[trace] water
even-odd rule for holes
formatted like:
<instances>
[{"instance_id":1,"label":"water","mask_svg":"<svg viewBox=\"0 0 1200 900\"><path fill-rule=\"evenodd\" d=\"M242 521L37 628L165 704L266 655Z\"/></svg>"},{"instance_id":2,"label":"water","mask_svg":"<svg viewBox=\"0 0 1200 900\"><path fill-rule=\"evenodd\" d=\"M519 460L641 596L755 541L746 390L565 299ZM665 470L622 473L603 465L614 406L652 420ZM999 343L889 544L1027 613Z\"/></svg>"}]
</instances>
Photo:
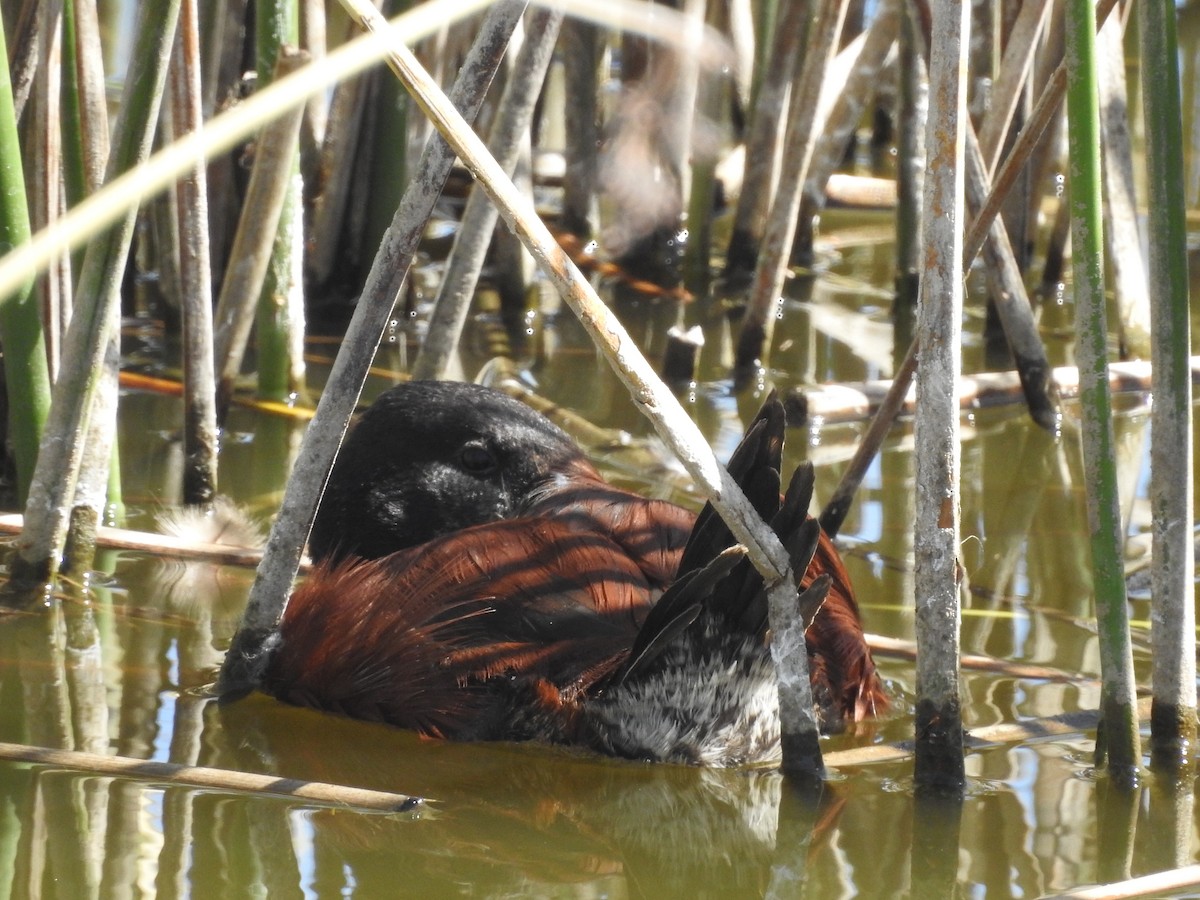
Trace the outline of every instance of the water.
<instances>
[{"instance_id":1,"label":"water","mask_svg":"<svg viewBox=\"0 0 1200 900\"><path fill-rule=\"evenodd\" d=\"M0 739L374 788L424 797L416 811L385 814L7 762L0 766L0 883L11 896L598 896L886 896L939 894L956 882L962 896L1029 896L1191 862L1198 852L1190 785L1175 791L1150 777L1140 795L1125 803L1092 768L1092 738L1085 733L976 748L967 756L970 788L960 816L914 802L910 760L837 769L819 799L796 796L775 772L701 770L603 760L546 747L442 744L378 726L336 719L256 696L219 708L206 692L234 629L251 577L249 570L106 552L88 604L65 598L46 610L8 614L0 631ZM963 420L963 559L972 588L963 620L963 653L1052 667L1066 676L1052 681L972 669L963 676L965 716L971 729L1097 708L1098 651L1090 616L1088 554L1075 412L1069 406L1060 437L1035 430L1018 407L979 411ZM775 362L818 379L887 375L886 305L870 282L886 243L843 248L812 292L817 301L788 303ZM912 431L902 424L872 469L843 532L843 546L869 631L911 640ZM133 526L150 527L153 513L172 504L178 461L176 400L135 392L123 398L123 461ZM222 487L260 516L270 516L301 425L240 410L231 422L222 457ZM614 379L592 356L569 319L544 319L557 351L537 372L540 391L610 424L645 433ZM1146 397L1125 396L1117 425L1133 549L1145 552ZM884 654L877 661L893 692L894 712L859 733L827 739L827 751L911 738L912 662ZM788 464L808 456L818 463L818 503L829 495L862 425L791 429ZM760 398L731 396L720 381L706 381L692 391L691 407L720 452L728 452ZM1138 680L1148 683L1148 604L1133 600ZM623 308L636 333L654 335L660 308L643 301ZM129 332L130 355L145 362L170 356L142 328ZM608 465L613 478L637 486L640 479L615 456ZM711 328L706 371L719 372L719 328ZM641 487L689 500L642 478ZM979 316L967 328L977 347Z\"/></svg>"},{"instance_id":2,"label":"water","mask_svg":"<svg viewBox=\"0 0 1200 900\"><path fill-rule=\"evenodd\" d=\"M247 569L103 552L89 594L57 597L43 610L0 612L0 740L396 791L424 798L415 810L385 814L212 788L190 788L46 765L0 762L0 897L480 896L621 897L1031 897L1192 863L1200 850L1192 782L1175 786L1150 774L1132 797L1114 790L1092 766L1093 735L1084 731L973 746L968 754L969 791L960 808L914 797L910 759L837 767L819 798L799 795L774 772L704 770L613 761L539 746L449 744L286 706L258 695L221 707L208 694L253 576ZM978 730L1097 708L1099 697L1077 411L1067 405L1061 435L1046 435L1014 407L974 411L963 420L961 556L969 583L962 629L963 653L1054 669L1058 679L973 667L962 678L966 726ZM885 218L824 216L820 278L791 284L772 359L781 383L889 377L892 367L890 304L892 247ZM901 423L869 473L840 538L869 632L912 641L912 433ZM533 371L539 391L599 422L645 436L646 428L570 317L548 311L529 323L546 354ZM153 529L154 514L177 502L179 412L175 399L128 391L122 399L122 461L132 527ZM274 511L303 424L239 409L229 423L222 450L221 488L265 522ZM730 395L723 378L724 319L707 316L702 382L684 397L720 455L729 453L762 397ZM1148 554L1147 397L1124 395L1116 425L1131 565ZM879 654L895 708L876 724L825 741L826 752L907 741L912 732L913 663L901 655ZM810 457L818 466L817 503L827 500L864 426L854 423L791 430L788 465ZM626 298L618 309L629 330L656 352L675 311L665 304ZM614 481L693 503L688 491L601 447L596 454ZM1070 363L1071 308L1050 297L1040 323L1055 363ZM173 357L144 321L127 329L126 356L152 369ZM1138 684L1149 684L1149 598L1135 590L1131 600ZM972 372L986 368L981 306L967 311L964 359ZM404 357L403 340L377 360L385 368ZM472 372L485 357L468 349L463 365ZM1186 39L1195 3L1180 24ZM1190 178L1189 205L1200 196Z\"/></svg>"}]
</instances>

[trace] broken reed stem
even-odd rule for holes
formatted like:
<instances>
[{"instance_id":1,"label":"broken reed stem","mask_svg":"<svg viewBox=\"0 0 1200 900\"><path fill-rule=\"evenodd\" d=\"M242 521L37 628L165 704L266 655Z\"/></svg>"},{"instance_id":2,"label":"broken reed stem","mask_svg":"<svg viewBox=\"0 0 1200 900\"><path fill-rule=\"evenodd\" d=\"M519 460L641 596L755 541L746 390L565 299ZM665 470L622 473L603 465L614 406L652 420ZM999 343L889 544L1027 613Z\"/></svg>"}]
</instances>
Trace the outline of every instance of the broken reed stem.
<instances>
[{"instance_id":1,"label":"broken reed stem","mask_svg":"<svg viewBox=\"0 0 1200 900\"><path fill-rule=\"evenodd\" d=\"M1083 454L1102 677L1102 711L1104 726L1096 748L1098 765L1106 760L1115 784L1129 787L1136 785L1140 760L1140 740L1134 708L1136 699L1122 557L1122 528L1116 472L1111 400L1107 384L1107 325L1104 288L1104 256L1099 114L1096 77L1096 15L1091 0L1066 0L1067 105L1069 121L1069 200L1072 213L1072 247L1073 281L1076 310L1076 353L1080 371Z\"/></svg>"},{"instance_id":2,"label":"broken reed stem","mask_svg":"<svg viewBox=\"0 0 1200 900\"><path fill-rule=\"evenodd\" d=\"M638 408L646 415L733 532L769 586L772 630L777 636L790 630L790 624L774 618L780 607L795 612L795 586L785 549L773 531L762 521L729 473L717 463L705 438L671 392L664 386L620 323L560 247L530 205L505 176L476 135L457 114L394 31L388 61L430 119L491 196L502 215L559 290L631 394ZM823 771L805 652L788 655L791 671L779 672L780 688L794 690L794 696L780 696L781 710L794 712L799 719L781 722L782 742L791 752L784 759L784 770L809 775ZM342 0L343 5L368 29L387 29L387 23L363 0ZM790 604L775 601L786 590L793 598Z\"/></svg>"},{"instance_id":3,"label":"broken reed stem","mask_svg":"<svg viewBox=\"0 0 1200 900\"><path fill-rule=\"evenodd\" d=\"M1048 390L1050 365L1004 222L997 216L993 221L983 248L989 290L1022 383L1030 415L1037 424L1050 431L1058 426L1057 407ZM986 167L972 128L968 123L965 149L967 169L965 182L969 207L976 211L983 203L989 190Z\"/></svg>"},{"instance_id":4,"label":"broken reed stem","mask_svg":"<svg viewBox=\"0 0 1200 900\"><path fill-rule=\"evenodd\" d=\"M1190 366L1190 320L1181 103L1175 6L1171 0L1146 0L1138 6L1148 195L1149 271L1151 279L1153 390L1150 494L1152 510L1154 567L1152 577L1153 705L1151 715L1152 761L1168 771L1194 767L1197 737L1194 580L1192 390Z\"/></svg>"},{"instance_id":5,"label":"broken reed stem","mask_svg":"<svg viewBox=\"0 0 1200 900\"><path fill-rule=\"evenodd\" d=\"M119 777L205 789L274 795L282 798L326 805L394 812L409 812L422 804L422 799L406 795L320 782L315 782L238 771L142 760L126 757L6 743L0 743L0 759L86 772L109 777Z\"/></svg>"},{"instance_id":6,"label":"broken reed stem","mask_svg":"<svg viewBox=\"0 0 1200 900\"><path fill-rule=\"evenodd\" d=\"M915 407L913 390L898 398L892 394L897 382L887 379L865 382L852 382L816 387L793 387L784 394L789 426L825 425L864 421L876 414L884 403L899 399L898 415L911 416ZM980 373L960 379L960 393L956 401L964 415L980 409L1025 402L1019 373L1015 370ZM1137 360L1128 362L1114 362L1109 367L1109 391L1131 395L1150 394L1152 387L1152 367L1149 361ZM1079 370L1072 365L1051 369L1050 380L1055 393L1063 402L1079 398ZM1192 385L1200 383L1200 357L1192 357ZM830 436L822 439L822 446L851 442ZM898 374L907 376L903 370L914 361L905 359ZM1138 405L1136 398L1131 398L1134 405Z\"/></svg>"}]
</instances>

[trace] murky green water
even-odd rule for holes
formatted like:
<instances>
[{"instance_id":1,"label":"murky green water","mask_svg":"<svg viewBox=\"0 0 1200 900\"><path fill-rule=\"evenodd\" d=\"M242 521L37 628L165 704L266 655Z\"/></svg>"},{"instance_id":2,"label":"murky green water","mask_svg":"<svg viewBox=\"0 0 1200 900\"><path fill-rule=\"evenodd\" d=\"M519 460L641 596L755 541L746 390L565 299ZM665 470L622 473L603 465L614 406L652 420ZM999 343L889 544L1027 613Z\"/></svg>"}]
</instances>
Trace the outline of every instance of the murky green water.
<instances>
[{"instance_id":1,"label":"murky green water","mask_svg":"<svg viewBox=\"0 0 1200 900\"><path fill-rule=\"evenodd\" d=\"M87 603L64 597L37 611L0 611L0 740L247 771L407 793L425 800L412 812L377 813L214 789L186 788L42 765L0 762L0 897L484 896L641 897L1031 897L1195 862L1200 848L1192 784L1169 785L1151 776L1131 799L1113 791L1093 769L1087 733L988 745L969 752L970 793L960 809L915 802L908 760L836 769L819 801L796 795L772 772L698 770L604 760L536 746L446 744L294 708L257 696L219 708L207 693L253 577L249 570L106 552ZM963 653L1053 668L1061 679L1023 677L987 668L964 672L964 712L973 730L1097 707L1099 662L1091 605L1082 474L1074 409L1068 407L1060 436L1037 432L1017 407L980 411L963 420L963 560L971 586L962 628ZM812 285L794 284L772 357L784 383L888 377L892 364L890 305L892 254L885 220L825 217L822 276ZM872 469L842 533L842 543L869 632L912 640L912 434L902 425ZM132 391L122 398L122 461L132 527L152 529L154 513L176 502L179 464L177 400ZM600 422L643 435L647 430L567 314L533 321L547 351L534 370L540 392ZM238 409L222 449L221 488L266 521L274 509L303 425ZM1125 396L1117 429L1131 559L1148 553L1146 397ZM858 734L827 739L828 751L910 739L913 665L886 653L876 658L895 699L891 716ZM787 453L818 463L818 501L828 498L863 426L792 429ZM730 452L760 397L734 397L715 379L696 389L690 407L721 455ZM619 306L629 329L656 352L675 311L642 298ZM1057 363L1070 363L1071 308L1052 298L1042 307L1041 327ZM146 323L131 323L125 347L136 363L153 368L172 359ZM1149 682L1148 598L1136 591L1131 601L1139 682ZM677 499L687 497L600 450L601 462L616 480ZM964 357L971 370L985 368L979 305L968 312ZM716 315L707 327L705 378L722 373L724 324ZM1185 60L1185 107L1196 104L1190 57ZM1189 203L1200 198L1196 165L1189 166ZM391 346L378 364L396 365L404 352ZM469 372L484 359L466 354Z\"/></svg>"},{"instance_id":2,"label":"murky green water","mask_svg":"<svg viewBox=\"0 0 1200 900\"><path fill-rule=\"evenodd\" d=\"M1172 791L1151 778L1138 798L1122 802L1091 769L1091 740L1083 734L974 749L967 760L972 786L960 813L914 805L909 761L838 769L817 804L794 795L774 772L708 771L600 760L535 746L452 745L292 708L258 696L221 708L206 694L252 578L248 570L109 553L88 607L72 600L0 619L0 736L2 740L265 773L401 792L426 798L415 812L384 814L0 762L0 892L16 897L233 896L761 896L940 896L955 888L965 897L1029 896L1192 862L1200 846L1193 820L1191 785ZM1091 623L1080 460L1071 409L1058 438L1036 431L1016 407L970 415L963 424L963 558L973 588L963 622L963 652L1052 667L1068 676L1058 682L972 669L963 676L966 717L974 728L1096 708L1098 655ZM775 362L817 380L888 374L887 305L871 278L888 244L847 246L816 286L814 302L788 306ZM871 632L911 639L911 430L901 427L871 472L843 533L847 560ZM171 505L178 461L176 400L129 392L123 402L124 471L134 526L150 527L152 512ZM239 410L223 446L222 487L265 517L272 511L301 426ZM542 392L604 422L645 433L614 380L587 350L573 322L547 319L557 352L538 372ZM1144 550L1147 419L1143 397L1125 397L1117 430L1133 547ZM790 431L789 456L819 463L818 499L829 494L861 428L856 424ZM829 750L909 738L912 662L883 654L878 662L894 693L894 714L859 735L828 739ZM719 382L698 387L691 406L718 448L728 453L758 398L733 398ZM1147 601L1133 600L1138 675L1148 682ZM661 309L643 301L623 309L636 330L653 337ZM135 328L128 341L133 357L150 362L164 352ZM706 356L719 363L719 328L712 328ZM640 483L617 459L609 470L626 483ZM980 341L973 317L967 358Z\"/></svg>"}]
</instances>

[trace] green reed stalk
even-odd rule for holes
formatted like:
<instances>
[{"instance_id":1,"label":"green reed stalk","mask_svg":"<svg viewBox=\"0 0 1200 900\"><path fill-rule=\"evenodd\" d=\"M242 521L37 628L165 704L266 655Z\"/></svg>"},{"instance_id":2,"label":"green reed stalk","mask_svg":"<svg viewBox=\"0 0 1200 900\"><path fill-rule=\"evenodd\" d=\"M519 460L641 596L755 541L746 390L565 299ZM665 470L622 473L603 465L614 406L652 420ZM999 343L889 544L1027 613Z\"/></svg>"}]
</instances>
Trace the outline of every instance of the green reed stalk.
<instances>
[{"instance_id":1,"label":"green reed stalk","mask_svg":"<svg viewBox=\"0 0 1200 900\"><path fill-rule=\"evenodd\" d=\"M1193 764L1197 733L1194 599L1192 393L1188 354L1190 346L1189 288L1180 87L1175 5L1171 0L1144 0L1138 6L1148 194L1149 261L1154 404L1152 411L1151 492L1154 551L1152 622L1153 658L1152 757L1155 764L1168 768Z\"/></svg>"},{"instance_id":2,"label":"green reed stalk","mask_svg":"<svg viewBox=\"0 0 1200 900\"><path fill-rule=\"evenodd\" d=\"M754 67L751 78L749 110L756 109L760 89L765 79L771 77L774 61L768 49L772 47L780 25L780 0L763 0L758 5L758 13L755 28L756 35L755 39L756 51L754 55Z\"/></svg>"},{"instance_id":3,"label":"green reed stalk","mask_svg":"<svg viewBox=\"0 0 1200 900\"><path fill-rule=\"evenodd\" d=\"M302 240L302 205L298 146L297 142L292 163L293 181L281 213L271 257L256 316L258 393L261 398L283 401L303 388L303 295L301 270ZM270 83L282 48L288 45L296 47L299 41L299 10L296 0L256 0L256 60L258 84L264 86Z\"/></svg>"},{"instance_id":4,"label":"green reed stalk","mask_svg":"<svg viewBox=\"0 0 1200 900\"><path fill-rule=\"evenodd\" d=\"M1090 0L1068 0L1066 7L1067 108L1069 119L1069 201L1072 214L1072 254L1076 320L1076 353L1079 368L1083 446L1102 677L1102 724L1096 746L1097 762L1106 762L1118 783L1136 783L1140 746L1122 556L1121 527L1111 402L1107 377L1107 329L1104 286L1099 103L1096 72L1095 10Z\"/></svg>"},{"instance_id":5,"label":"green reed stalk","mask_svg":"<svg viewBox=\"0 0 1200 900\"><path fill-rule=\"evenodd\" d=\"M69 511L74 498L81 457L112 331L119 315L120 288L133 233L136 207L128 211L117 224L88 247L79 281L77 303L65 341L62 370L59 374L26 505L25 529L17 544L18 554L12 565L13 580L17 585L45 582L58 567L66 539ZM164 88L167 65L181 0L147 0L139 9L138 26L106 178L108 182L147 159Z\"/></svg>"},{"instance_id":6,"label":"green reed stalk","mask_svg":"<svg viewBox=\"0 0 1200 900\"><path fill-rule=\"evenodd\" d=\"M17 500L23 504L28 495L39 443L50 405L50 385L44 337L37 304L32 292L34 279L32 273L13 292L0 299L0 341L4 348L3 360L9 409L8 431L17 470ZM28 242L31 231L20 145L8 67L0 64L0 244L9 248ZM0 59L7 59L7 50L2 28L0 28Z\"/></svg>"}]
</instances>

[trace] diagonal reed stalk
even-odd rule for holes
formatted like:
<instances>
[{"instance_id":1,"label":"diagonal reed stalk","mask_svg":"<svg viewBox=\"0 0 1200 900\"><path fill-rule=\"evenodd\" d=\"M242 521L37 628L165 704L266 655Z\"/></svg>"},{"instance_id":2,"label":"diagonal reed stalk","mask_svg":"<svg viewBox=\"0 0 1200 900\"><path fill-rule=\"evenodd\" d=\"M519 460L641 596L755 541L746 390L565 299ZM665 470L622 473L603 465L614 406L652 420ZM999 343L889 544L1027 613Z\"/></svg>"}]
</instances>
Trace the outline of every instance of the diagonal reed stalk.
<instances>
[{"instance_id":1,"label":"diagonal reed stalk","mask_svg":"<svg viewBox=\"0 0 1200 900\"><path fill-rule=\"evenodd\" d=\"M1062 99L1066 86L1066 62L1058 62L1022 132L997 173L988 197L971 223L963 244L964 269L969 269L973 264L1018 173L1029 159ZM880 408L821 517L822 525L830 535L836 534L849 510L854 495L903 404L917 367L917 343L913 341L897 369L890 389ZM1096 21L1102 23L1114 8L1116 0L1100 0L1096 10Z\"/></svg>"}]
</instances>

